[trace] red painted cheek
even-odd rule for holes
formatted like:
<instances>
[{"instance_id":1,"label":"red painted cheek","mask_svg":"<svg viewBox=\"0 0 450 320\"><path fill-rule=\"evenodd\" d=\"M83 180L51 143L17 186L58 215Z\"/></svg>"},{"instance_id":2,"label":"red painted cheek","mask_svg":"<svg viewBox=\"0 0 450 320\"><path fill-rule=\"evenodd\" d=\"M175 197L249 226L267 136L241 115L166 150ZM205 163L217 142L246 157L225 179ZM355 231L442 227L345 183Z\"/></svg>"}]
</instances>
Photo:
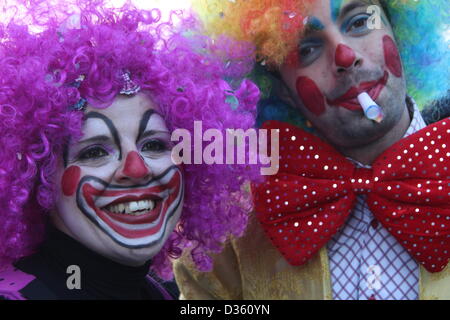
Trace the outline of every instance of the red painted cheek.
<instances>
[{"instance_id":1,"label":"red painted cheek","mask_svg":"<svg viewBox=\"0 0 450 320\"><path fill-rule=\"evenodd\" d=\"M397 77L401 77L402 75L402 67L400 58L398 50L396 45L393 39L387 35L383 37L383 46L385 62L388 69L393 75Z\"/></svg>"},{"instance_id":2,"label":"red painted cheek","mask_svg":"<svg viewBox=\"0 0 450 320\"><path fill-rule=\"evenodd\" d=\"M148 168L141 157L136 151L131 151L133 152L128 153L125 163L123 171L124 175L125 175L132 178L140 178L144 177L149 174L149 172Z\"/></svg>"},{"instance_id":3,"label":"red painted cheek","mask_svg":"<svg viewBox=\"0 0 450 320\"><path fill-rule=\"evenodd\" d=\"M335 63L336 65L341 67L348 68L353 65L354 62L356 58L355 52L349 47L345 45L341 44L339 44L336 49L335 54Z\"/></svg>"},{"instance_id":4,"label":"red painted cheek","mask_svg":"<svg viewBox=\"0 0 450 320\"><path fill-rule=\"evenodd\" d=\"M78 166L71 166L64 171L61 181L62 189L64 195L67 196L72 196L75 192L77 187L80 180L81 170Z\"/></svg>"},{"instance_id":5,"label":"red painted cheek","mask_svg":"<svg viewBox=\"0 0 450 320\"><path fill-rule=\"evenodd\" d=\"M296 82L296 86L297 92L300 98L308 110L317 116L319 116L325 112L325 99L322 93L317 86L314 81L307 77L299 77Z\"/></svg>"}]
</instances>

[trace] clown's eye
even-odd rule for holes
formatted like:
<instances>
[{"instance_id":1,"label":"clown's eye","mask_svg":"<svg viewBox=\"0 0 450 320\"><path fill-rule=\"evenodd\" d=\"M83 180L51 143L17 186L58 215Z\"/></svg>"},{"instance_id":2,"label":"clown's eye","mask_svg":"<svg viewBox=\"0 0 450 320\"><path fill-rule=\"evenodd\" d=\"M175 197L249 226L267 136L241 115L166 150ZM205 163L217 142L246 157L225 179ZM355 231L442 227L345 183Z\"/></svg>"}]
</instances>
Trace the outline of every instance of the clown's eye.
<instances>
[{"instance_id":1,"label":"clown's eye","mask_svg":"<svg viewBox=\"0 0 450 320\"><path fill-rule=\"evenodd\" d=\"M312 46L307 46L309 47L302 48L300 51L300 56L302 57L306 57L313 53L316 49L316 48Z\"/></svg>"},{"instance_id":2,"label":"clown's eye","mask_svg":"<svg viewBox=\"0 0 450 320\"><path fill-rule=\"evenodd\" d=\"M156 139L152 139L144 143L142 147L141 151L148 152L163 152L168 150L168 144L164 141Z\"/></svg>"},{"instance_id":3,"label":"clown's eye","mask_svg":"<svg viewBox=\"0 0 450 320\"><path fill-rule=\"evenodd\" d=\"M103 148L99 146L93 146L81 151L78 157L79 160L83 160L96 159L101 158L108 155L108 152Z\"/></svg>"},{"instance_id":4,"label":"clown's eye","mask_svg":"<svg viewBox=\"0 0 450 320\"><path fill-rule=\"evenodd\" d=\"M370 31L370 30L367 25L367 22L370 16L371 15L365 14L359 14L355 16L354 16L346 21L343 25L343 30L344 28L345 32L351 33L357 35L366 33Z\"/></svg>"},{"instance_id":5,"label":"clown's eye","mask_svg":"<svg viewBox=\"0 0 450 320\"><path fill-rule=\"evenodd\" d=\"M299 48L299 61L301 66L304 67L310 64L316 60L320 55L322 51L322 42L320 39L316 39L312 38L314 39L303 40L300 45Z\"/></svg>"}]
</instances>

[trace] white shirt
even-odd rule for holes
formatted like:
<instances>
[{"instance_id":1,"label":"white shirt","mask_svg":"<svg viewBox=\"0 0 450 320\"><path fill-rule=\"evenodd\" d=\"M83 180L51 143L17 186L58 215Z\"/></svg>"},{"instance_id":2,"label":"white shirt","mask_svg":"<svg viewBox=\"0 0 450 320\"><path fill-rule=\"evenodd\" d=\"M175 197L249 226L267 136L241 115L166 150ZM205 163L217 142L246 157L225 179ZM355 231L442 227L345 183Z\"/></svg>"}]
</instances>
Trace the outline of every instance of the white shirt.
<instances>
[{"instance_id":1,"label":"white shirt","mask_svg":"<svg viewBox=\"0 0 450 320\"><path fill-rule=\"evenodd\" d=\"M333 299L342 300L365 300L369 299L384 300L409 300L418 299L419 291L419 265L411 256L381 224L376 221L365 200L366 195L359 195L354 209L342 228L327 244L333 293ZM407 102L413 109L413 119L404 136L406 137L427 126L426 125L414 101L408 97ZM356 162L352 160L359 167L371 168Z\"/></svg>"}]
</instances>

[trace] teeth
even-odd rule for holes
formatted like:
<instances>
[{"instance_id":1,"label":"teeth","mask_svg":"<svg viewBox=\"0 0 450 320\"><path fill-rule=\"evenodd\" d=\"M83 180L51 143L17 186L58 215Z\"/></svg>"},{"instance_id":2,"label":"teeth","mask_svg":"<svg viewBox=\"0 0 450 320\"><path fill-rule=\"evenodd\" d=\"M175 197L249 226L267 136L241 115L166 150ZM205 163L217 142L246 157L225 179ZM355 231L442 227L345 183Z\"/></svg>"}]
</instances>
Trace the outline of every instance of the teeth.
<instances>
[{"instance_id":1,"label":"teeth","mask_svg":"<svg viewBox=\"0 0 450 320\"><path fill-rule=\"evenodd\" d=\"M138 206L136 201L135 203L134 201L130 203L129 204L129 210L132 211L136 211L138 210Z\"/></svg>"},{"instance_id":2,"label":"teeth","mask_svg":"<svg viewBox=\"0 0 450 320\"><path fill-rule=\"evenodd\" d=\"M155 205L154 201L150 200L142 200L138 201L134 201L107 206L106 209L111 212L114 213L118 213L135 215L139 215L145 213L146 211L153 210L155 206Z\"/></svg>"}]
</instances>

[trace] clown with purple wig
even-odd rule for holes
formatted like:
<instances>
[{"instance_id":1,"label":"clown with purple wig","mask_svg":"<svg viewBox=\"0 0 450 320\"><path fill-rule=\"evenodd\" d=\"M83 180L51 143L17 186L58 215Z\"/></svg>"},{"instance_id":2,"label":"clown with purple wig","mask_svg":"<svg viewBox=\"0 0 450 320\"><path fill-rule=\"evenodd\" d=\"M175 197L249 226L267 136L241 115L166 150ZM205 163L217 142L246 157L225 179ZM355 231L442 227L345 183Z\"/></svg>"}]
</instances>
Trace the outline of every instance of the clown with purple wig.
<instances>
[{"instance_id":1,"label":"clown with purple wig","mask_svg":"<svg viewBox=\"0 0 450 320\"><path fill-rule=\"evenodd\" d=\"M167 20L162 19L160 10L139 10L129 3L120 8L108 8L100 1L59 2L52 6L45 1L29 1L24 5L11 5L3 10L12 16L0 24L0 264L0 297L8 299L168 299L178 297L172 282L163 282L172 276L170 258L178 258L187 245L198 270L211 269L210 252L219 252L228 235L240 236L246 226L249 201L244 183L259 176L259 169L243 164L174 164L172 151L175 144L170 134L179 129L194 131L194 121L201 121L204 130L211 128L224 132L229 128L249 129L254 125L259 91L253 83L242 78L251 68L251 49L245 45L234 46L229 40L213 41L199 33L200 27L194 18L181 12L172 12Z\"/></svg>"}]
</instances>

